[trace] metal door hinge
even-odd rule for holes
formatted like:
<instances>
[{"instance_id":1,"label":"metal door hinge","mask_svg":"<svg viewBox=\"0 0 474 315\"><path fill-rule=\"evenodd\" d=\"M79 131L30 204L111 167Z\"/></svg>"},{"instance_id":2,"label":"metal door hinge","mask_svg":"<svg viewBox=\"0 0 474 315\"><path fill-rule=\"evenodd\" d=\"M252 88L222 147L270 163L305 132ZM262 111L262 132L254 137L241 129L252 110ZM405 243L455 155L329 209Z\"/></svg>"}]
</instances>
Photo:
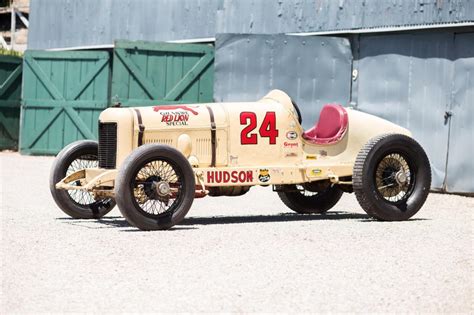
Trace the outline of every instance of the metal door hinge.
<instances>
[{"instance_id":1,"label":"metal door hinge","mask_svg":"<svg viewBox=\"0 0 474 315\"><path fill-rule=\"evenodd\" d=\"M446 111L444 115L444 124L446 125L451 117L452 117L453 113L450 111Z\"/></svg>"}]
</instances>

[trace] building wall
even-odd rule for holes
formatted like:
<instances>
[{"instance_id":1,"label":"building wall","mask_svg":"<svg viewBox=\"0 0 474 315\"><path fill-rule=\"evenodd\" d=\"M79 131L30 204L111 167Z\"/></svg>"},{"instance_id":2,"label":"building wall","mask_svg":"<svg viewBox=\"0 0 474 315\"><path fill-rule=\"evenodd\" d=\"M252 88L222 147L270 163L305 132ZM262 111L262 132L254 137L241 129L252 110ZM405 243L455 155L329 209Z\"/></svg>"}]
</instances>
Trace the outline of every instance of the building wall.
<instances>
[{"instance_id":1,"label":"building wall","mask_svg":"<svg viewBox=\"0 0 474 315\"><path fill-rule=\"evenodd\" d=\"M30 29L28 49L56 49L87 46L113 45L115 40L124 39L135 40L164 41L213 37L215 33L215 17L218 1L210 0L90 0L73 1L55 0L41 1L31 1L30 24Z\"/></svg>"},{"instance_id":2,"label":"building wall","mask_svg":"<svg viewBox=\"0 0 474 315\"><path fill-rule=\"evenodd\" d=\"M375 35L360 35L357 56L354 66L358 71L357 84L353 84L353 90L357 90L357 96L352 98L358 109L387 119L405 127L412 131L415 138L420 141L430 159L432 168L433 188L459 192L474 192L474 182L469 174L474 174L474 164L472 147L474 127L467 122L466 117L474 118L474 101L468 97L474 92L471 76L474 71L474 33L458 33L437 31L428 33Z\"/></svg>"},{"instance_id":3,"label":"building wall","mask_svg":"<svg viewBox=\"0 0 474 315\"><path fill-rule=\"evenodd\" d=\"M215 34L224 33L276 34L280 33L334 31L388 27L442 25L470 22L474 22L474 0L359 0L355 1L341 0L237 0L77 0L73 1L57 0L40 1L31 1L29 49L57 49L84 46L112 45L114 40L120 39L158 41L183 40L215 37Z\"/></svg>"}]
</instances>

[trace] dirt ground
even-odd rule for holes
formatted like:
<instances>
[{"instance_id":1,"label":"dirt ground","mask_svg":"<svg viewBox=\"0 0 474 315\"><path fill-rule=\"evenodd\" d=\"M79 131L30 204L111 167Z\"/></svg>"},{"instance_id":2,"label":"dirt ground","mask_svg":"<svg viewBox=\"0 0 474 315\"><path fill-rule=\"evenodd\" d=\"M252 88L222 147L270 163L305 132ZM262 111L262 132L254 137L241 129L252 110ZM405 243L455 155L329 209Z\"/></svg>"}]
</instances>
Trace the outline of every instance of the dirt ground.
<instances>
[{"instance_id":1,"label":"dirt ground","mask_svg":"<svg viewBox=\"0 0 474 315\"><path fill-rule=\"evenodd\" d=\"M345 195L334 209L325 215L296 215L286 208L270 188L252 188L246 196L210 198L196 200L185 221L169 231L143 232L129 226L116 208L101 220L72 220L56 207L49 193L48 179L52 158L21 156L15 153L0 153L1 261L2 280L0 313L45 312L281 312L473 312L473 228L474 198L431 193L425 205L412 220L404 222L379 222L366 217L353 195Z\"/></svg>"}]
</instances>

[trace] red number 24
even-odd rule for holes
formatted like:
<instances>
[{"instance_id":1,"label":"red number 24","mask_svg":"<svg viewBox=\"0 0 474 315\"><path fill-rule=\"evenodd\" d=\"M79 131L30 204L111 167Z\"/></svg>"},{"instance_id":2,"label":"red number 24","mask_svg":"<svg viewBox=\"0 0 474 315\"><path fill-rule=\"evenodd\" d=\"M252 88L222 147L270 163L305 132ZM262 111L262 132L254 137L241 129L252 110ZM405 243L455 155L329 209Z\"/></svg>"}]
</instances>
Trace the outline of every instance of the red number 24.
<instances>
[{"instance_id":1,"label":"red number 24","mask_svg":"<svg viewBox=\"0 0 474 315\"><path fill-rule=\"evenodd\" d=\"M258 139L257 134L252 132L257 126L257 115L253 112L242 112L240 115L240 125L247 125L243 129L241 133L241 145L254 144L258 144ZM269 144L276 144L276 139L279 133L276 127L276 117L275 112L267 112L259 129L259 134L261 138L265 137L269 138Z\"/></svg>"}]
</instances>

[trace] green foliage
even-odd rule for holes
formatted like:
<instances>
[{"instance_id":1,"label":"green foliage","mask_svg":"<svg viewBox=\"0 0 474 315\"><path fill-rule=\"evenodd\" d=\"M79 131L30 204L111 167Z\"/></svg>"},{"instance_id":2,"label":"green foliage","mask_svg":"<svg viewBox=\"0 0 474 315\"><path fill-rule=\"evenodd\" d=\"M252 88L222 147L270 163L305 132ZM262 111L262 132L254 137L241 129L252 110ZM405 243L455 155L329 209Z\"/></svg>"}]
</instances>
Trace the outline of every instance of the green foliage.
<instances>
[{"instance_id":1,"label":"green foliage","mask_svg":"<svg viewBox=\"0 0 474 315\"><path fill-rule=\"evenodd\" d=\"M6 55L11 56L22 57L23 55L23 53L16 51L7 50L3 48L0 48L0 55Z\"/></svg>"}]
</instances>

